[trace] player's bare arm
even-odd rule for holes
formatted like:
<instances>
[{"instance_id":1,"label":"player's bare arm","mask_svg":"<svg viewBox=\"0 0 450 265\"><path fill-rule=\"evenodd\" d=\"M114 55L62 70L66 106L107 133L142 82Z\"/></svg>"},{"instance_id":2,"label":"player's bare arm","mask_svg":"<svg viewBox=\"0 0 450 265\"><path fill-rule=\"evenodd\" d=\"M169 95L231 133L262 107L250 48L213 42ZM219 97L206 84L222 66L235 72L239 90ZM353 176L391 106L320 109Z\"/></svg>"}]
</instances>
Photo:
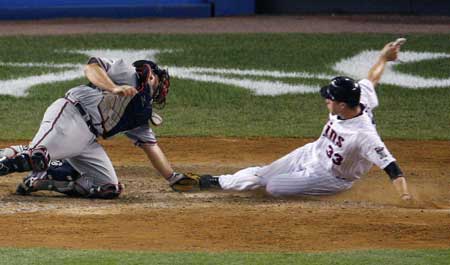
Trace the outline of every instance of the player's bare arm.
<instances>
[{"instance_id":1,"label":"player's bare arm","mask_svg":"<svg viewBox=\"0 0 450 265\"><path fill-rule=\"evenodd\" d=\"M140 146L152 164L164 178L168 179L174 171L171 166L168 160L160 148L157 144L153 144L145 143Z\"/></svg>"},{"instance_id":2,"label":"player's bare arm","mask_svg":"<svg viewBox=\"0 0 450 265\"><path fill-rule=\"evenodd\" d=\"M401 199L405 201L410 201L413 197L410 195L407 183L402 171L401 170L397 163L397 162L394 161L389 164L384 170L389 176L396 190L399 194Z\"/></svg>"},{"instance_id":3,"label":"player's bare arm","mask_svg":"<svg viewBox=\"0 0 450 265\"><path fill-rule=\"evenodd\" d=\"M405 177L399 177L394 180L393 179L393 184L399 194L400 194L400 198L405 201L409 201L413 198L412 197L409 192L407 183Z\"/></svg>"},{"instance_id":4,"label":"player's bare arm","mask_svg":"<svg viewBox=\"0 0 450 265\"><path fill-rule=\"evenodd\" d=\"M98 87L102 89L119 95L126 96L133 96L138 92L133 86L125 85L117 86L111 79L100 65L95 63L91 63L86 65L84 71L86 78L93 84Z\"/></svg>"},{"instance_id":5,"label":"player's bare arm","mask_svg":"<svg viewBox=\"0 0 450 265\"><path fill-rule=\"evenodd\" d=\"M405 44L406 39L400 38L395 41L387 44L386 44L382 50L381 49L380 55L377 61L371 68L368 73L368 75L367 79L371 81L375 87L378 84L385 69L387 62L391 61L395 61L398 57L398 53L400 49L401 45Z\"/></svg>"},{"instance_id":6,"label":"player's bare arm","mask_svg":"<svg viewBox=\"0 0 450 265\"><path fill-rule=\"evenodd\" d=\"M168 181L171 188L175 191L181 192L190 191L195 189L199 186L200 176L193 174L187 174L176 172L173 170L168 160L160 148L157 144L149 143L145 143L140 146L149 159L152 164L164 178Z\"/></svg>"}]
</instances>

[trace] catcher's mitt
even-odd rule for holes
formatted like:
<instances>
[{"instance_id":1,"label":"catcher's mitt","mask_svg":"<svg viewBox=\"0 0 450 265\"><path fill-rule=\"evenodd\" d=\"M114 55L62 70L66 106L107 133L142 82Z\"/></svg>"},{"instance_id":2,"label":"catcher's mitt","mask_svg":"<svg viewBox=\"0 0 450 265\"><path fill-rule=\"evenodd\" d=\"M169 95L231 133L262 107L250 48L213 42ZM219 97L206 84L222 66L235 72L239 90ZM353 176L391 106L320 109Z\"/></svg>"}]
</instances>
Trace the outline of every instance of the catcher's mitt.
<instances>
[{"instance_id":1,"label":"catcher's mitt","mask_svg":"<svg viewBox=\"0 0 450 265\"><path fill-rule=\"evenodd\" d=\"M183 174L185 173L174 173L170 176L169 180L169 184L171 188L175 191L180 192L187 192L192 191L199 190L200 186L199 184L200 178L200 176L195 174L189 173Z\"/></svg>"}]
</instances>

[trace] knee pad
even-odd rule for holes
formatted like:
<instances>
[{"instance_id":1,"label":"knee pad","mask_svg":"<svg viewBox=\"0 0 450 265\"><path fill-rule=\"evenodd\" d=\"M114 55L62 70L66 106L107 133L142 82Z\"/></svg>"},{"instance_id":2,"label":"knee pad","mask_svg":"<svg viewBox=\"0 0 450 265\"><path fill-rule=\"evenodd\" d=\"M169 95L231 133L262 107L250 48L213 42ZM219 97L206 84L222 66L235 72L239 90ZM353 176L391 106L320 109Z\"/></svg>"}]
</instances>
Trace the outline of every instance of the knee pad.
<instances>
[{"instance_id":1,"label":"knee pad","mask_svg":"<svg viewBox=\"0 0 450 265\"><path fill-rule=\"evenodd\" d=\"M31 165L33 171L44 171L48 169L49 164L50 160L50 156L47 151L48 150L44 147L41 146L36 148L31 149L28 151L30 159Z\"/></svg>"},{"instance_id":2,"label":"knee pad","mask_svg":"<svg viewBox=\"0 0 450 265\"><path fill-rule=\"evenodd\" d=\"M100 186L93 186L89 191L89 195L86 197L91 198L112 199L119 197L123 190L123 185L120 183L116 184L108 184Z\"/></svg>"}]
</instances>

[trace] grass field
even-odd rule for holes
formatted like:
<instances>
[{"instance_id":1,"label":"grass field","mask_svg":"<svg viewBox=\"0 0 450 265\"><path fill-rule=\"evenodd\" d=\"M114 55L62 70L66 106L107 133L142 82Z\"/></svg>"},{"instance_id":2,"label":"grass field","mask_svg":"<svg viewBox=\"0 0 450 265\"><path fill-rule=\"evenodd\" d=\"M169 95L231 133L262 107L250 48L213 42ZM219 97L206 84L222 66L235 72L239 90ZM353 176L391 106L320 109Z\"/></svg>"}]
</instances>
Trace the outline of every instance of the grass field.
<instances>
[{"instance_id":1,"label":"grass field","mask_svg":"<svg viewBox=\"0 0 450 265\"><path fill-rule=\"evenodd\" d=\"M40 264L51 265L53 264L58 265L62 264L69 265L73 264L96 265L113 265L161 264L173 265L180 264L185 265L190 264L194 265L211 264L221 265L230 264L248 264L269 265L274 264L281 265L285 264L332 265L377 265L381 264L400 265L406 264L411 265L447 265L450 258L450 250L424 250L408 251L392 250L352 251L346 252L309 254L303 253L194 253L162 253L140 252L96 251L81 251L65 250L43 249L0 249L0 264L15 265L23 264L36 265Z\"/></svg>"},{"instance_id":2,"label":"grass field","mask_svg":"<svg viewBox=\"0 0 450 265\"><path fill-rule=\"evenodd\" d=\"M227 34L219 35L91 35L28 37L1 37L0 62L39 63L85 63L87 55L66 52L75 49L169 49L173 52L159 54L158 61L167 66L231 68L303 72L333 75L339 74L332 69L333 63L367 49L379 49L386 42L396 38L392 35L344 34L336 35L314 34ZM156 129L158 136L234 136L317 137L328 115L323 101L317 93L289 94L274 96L257 96L252 92L235 86L174 78L167 106L162 112L166 125ZM379 131L384 138L415 139L450 139L450 116L448 109L449 87L417 90L412 90L391 85L381 85L378 90L381 105L375 112ZM46 107L55 99L63 95L69 88L87 82L83 78L70 81L42 84L32 87L26 98L0 95L1 124L0 139L30 139L35 133ZM450 78L448 70L449 58L402 64L397 67L398 71L425 77ZM447 35L410 35L404 50L450 53ZM64 69L48 67L0 66L0 80L9 79L60 71ZM304 79L295 77L278 79L286 83L304 83L319 86L328 82L323 79ZM255 80L272 79L267 77L251 77Z\"/></svg>"}]
</instances>

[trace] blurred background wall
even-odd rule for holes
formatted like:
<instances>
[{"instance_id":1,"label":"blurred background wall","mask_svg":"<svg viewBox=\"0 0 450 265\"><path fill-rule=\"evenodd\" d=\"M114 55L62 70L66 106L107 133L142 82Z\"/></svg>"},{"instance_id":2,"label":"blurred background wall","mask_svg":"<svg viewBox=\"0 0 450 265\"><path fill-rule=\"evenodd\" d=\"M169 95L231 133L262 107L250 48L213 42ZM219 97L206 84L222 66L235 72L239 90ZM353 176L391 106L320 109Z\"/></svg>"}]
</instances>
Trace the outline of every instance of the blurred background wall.
<instances>
[{"instance_id":1,"label":"blurred background wall","mask_svg":"<svg viewBox=\"0 0 450 265\"><path fill-rule=\"evenodd\" d=\"M75 17L124 18L159 17L207 17L238 16L260 14L280 15L285 14L293 15L300 14L397 14L412 15L437 15L450 16L450 0L12 0L0 0L0 19L37 19Z\"/></svg>"}]
</instances>

